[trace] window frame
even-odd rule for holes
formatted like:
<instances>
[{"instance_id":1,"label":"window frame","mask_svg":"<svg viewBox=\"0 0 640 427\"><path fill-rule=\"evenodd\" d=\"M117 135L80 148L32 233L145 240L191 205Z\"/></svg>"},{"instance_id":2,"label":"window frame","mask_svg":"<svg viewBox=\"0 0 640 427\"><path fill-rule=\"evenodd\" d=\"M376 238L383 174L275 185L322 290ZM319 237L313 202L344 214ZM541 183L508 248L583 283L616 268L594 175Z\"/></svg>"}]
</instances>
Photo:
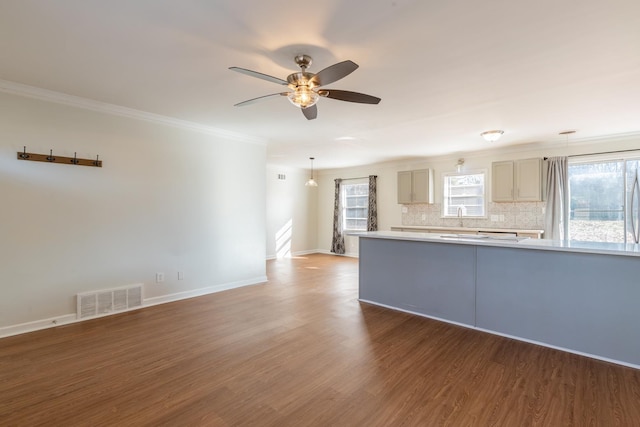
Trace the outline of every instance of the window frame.
<instances>
[{"instance_id":1,"label":"window frame","mask_svg":"<svg viewBox=\"0 0 640 427\"><path fill-rule=\"evenodd\" d=\"M571 217L572 212L571 207L571 202L572 198L571 191L571 177L569 173L571 166L605 163L620 162L622 166L622 177L623 203L622 207L623 237L623 242L613 242L623 244L633 243L628 240L629 236L629 231L628 204L627 183L628 173L627 166L630 161L640 161L640 153L636 152L629 152L627 156L620 153L605 153L594 155L575 156L568 158L567 183L566 200L565 198L566 207L564 215L564 219L566 226L565 231L568 240L572 240L571 231L571 222L576 219ZM607 242L600 240L590 240L594 242Z\"/></svg>"},{"instance_id":2,"label":"window frame","mask_svg":"<svg viewBox=\"0 0 640 427\"><path fill-rule=\"evenodd\" d=\"M467 171L459 172L454 171L450 172L444 172L441 174L442 186L442 203L441 218L444 219L460 218L479 219L487 219L487 203L488 196L487 185L488 173L487 169L476 169ZM448 195L447 182L449 177L467 176L470 175L482 175L483 179L482 188L483 186L482 197L482 215L467 215L464 211L461 216L455 215L447 215L447 209L448 205L447 200Z\"/></svg>"},{"instance_id":3,"label":"window frame","mask_svg":"<svg viewBox=\"0 0 640 427\"><path fill-rule=\"evenodd\" d=\"M347 197L347 186L359 186L363 185L367 187L367 192L366 196L362 195L352 196L355 197L366 197L367 201L366 205L364 208L368 213L369 192L368 185L369 185L368 181L362 180L352 180L356 182L343 183L343 182L341 186L341 195L340 193L342 210L341 214L342 220L342 230L346 232L363 231L367 231L367 225L366 223L368 214L363 218L358 217L356 218L347 218L347 209L348 209L346 201ZM365 220L364 228L351 228L347 227L347 219ZM362 207L356 207L350 209L362 209Z\"/></svg>"}]
</instances>

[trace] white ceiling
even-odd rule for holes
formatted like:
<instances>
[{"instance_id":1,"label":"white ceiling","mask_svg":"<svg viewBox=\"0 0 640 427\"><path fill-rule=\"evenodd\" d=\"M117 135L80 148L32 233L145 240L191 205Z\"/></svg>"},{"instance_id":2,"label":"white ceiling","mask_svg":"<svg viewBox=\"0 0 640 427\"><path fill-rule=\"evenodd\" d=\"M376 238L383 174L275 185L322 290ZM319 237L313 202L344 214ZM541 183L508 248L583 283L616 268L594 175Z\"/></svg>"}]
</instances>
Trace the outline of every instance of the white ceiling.
<instances>
[{"instance_id":1,"label":"white ceiling","mask_svg":"<svg viewBox=\"0 0 640 427\"><path fill-rule=\"evenodd\" d=\"M185 120L267 140L268 162L308 168L310 155L316 157L315 168L343 167L411 157L436 155L490 148L479 136L483 130L505 129L504 137L492 146L560 141L558 132L575 128L577 139L640 132L640 0L483 0L396 0L295 2L279 0L0 0L0 79ZM281 86L227 70L234 65L282 78L297 70L292 57L301 52L314 57L311 73L348 58L360 65L359 70L328 87L367 93L383 98L379 105L355 104L322 98L318 103L318 119L309 122L284 98L279 97L244 107L232 107L237 102L281 91Z\"/></svg>"}]
</instances>

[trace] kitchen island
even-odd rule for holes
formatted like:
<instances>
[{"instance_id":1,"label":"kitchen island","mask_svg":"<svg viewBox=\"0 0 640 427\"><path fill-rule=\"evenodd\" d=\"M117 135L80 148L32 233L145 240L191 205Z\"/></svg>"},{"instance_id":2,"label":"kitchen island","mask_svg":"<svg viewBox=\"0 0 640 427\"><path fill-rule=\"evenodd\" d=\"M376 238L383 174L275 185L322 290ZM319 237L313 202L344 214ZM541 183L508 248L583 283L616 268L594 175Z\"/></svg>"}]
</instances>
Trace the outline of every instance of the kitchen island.
<instances>
[{"instance_id":1,"label":"kitchen island","mask_svg":"<svg viewBox=\"0 0 640 427\"><path fill-rule=\"evenodd\" d=\"M640 369L640 245L587 242L569 242L514 238L510 239L461 235L381 231L359 233L359 299L363 301L518 339L630 366Z\"/></svg>"}]
</instances>

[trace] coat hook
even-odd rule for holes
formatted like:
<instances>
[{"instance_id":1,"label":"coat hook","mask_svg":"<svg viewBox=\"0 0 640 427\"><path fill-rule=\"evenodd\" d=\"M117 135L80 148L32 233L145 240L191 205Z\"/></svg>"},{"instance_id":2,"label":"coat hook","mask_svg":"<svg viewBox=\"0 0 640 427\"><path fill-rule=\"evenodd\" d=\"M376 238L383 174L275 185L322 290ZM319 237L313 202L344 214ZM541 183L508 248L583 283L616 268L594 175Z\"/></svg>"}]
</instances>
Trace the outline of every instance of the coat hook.
<instances>
[{"instance_id":1,"label":"coat hook","mask_svg":"<svg viewBox=\"0 0 640 427\"><path fill-rule=\"evenodd\" d=\"M29 159L30 155L26 153L26 146L23 146L23 153L20 154L19 157L24 160Z\"/></svg>"},{"instance_id":2,"label":"coat hook","mask_svg":"<svg viewBox=\"0 0 640 427\"><path fill-rule=\"evenodd\" d=\"M77 164L76 165L80 162L77 159L77 154L78 153L74 152L74 158L69 161L73 164Z\"/></svg>"},{"instance_id":3,"label":"coat hook","mask_svg":"<svg viewBox=\"0 0 640 427\"><path fill-rule=\"evenodd\" d=\"M98 154L96 157L96 159L97 160L93 161L93 165L95 166L99 166L100 165L99 156Z\"/></svg>"},{"instance_id":4,"label":"coat hook","mask_svg":"<svg viewBox=\"0 0 640 427\"><path fill-rule=\"evenodd\" d=\"M50 162L54 162L55 161L55 157L53 157L52 153L52 149L50 149L50 154L47 158L46 156L46 160Z\"/></svg>"}]
</instances>

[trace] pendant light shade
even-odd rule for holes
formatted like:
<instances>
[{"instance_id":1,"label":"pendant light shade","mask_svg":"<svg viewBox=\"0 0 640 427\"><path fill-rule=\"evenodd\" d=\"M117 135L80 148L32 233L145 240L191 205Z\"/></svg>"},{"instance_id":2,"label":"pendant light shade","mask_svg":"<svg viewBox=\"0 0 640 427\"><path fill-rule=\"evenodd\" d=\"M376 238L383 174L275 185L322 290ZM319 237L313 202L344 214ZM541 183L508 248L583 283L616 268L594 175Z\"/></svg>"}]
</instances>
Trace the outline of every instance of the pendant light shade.
<instances>
[{"instance_id":1,"label":"pendant light shade","mask_svg":"<svg viewBox=\"0 0 640 427\"><path fill-rule=\"evenodd\" d=\"M318 183L314 180L313 171L313 163L314 157L310 157L311 167L311 173L310 178L305 184L305 186L312 187L317 187L318 185Z\"/></svg>"}]
</instances>

